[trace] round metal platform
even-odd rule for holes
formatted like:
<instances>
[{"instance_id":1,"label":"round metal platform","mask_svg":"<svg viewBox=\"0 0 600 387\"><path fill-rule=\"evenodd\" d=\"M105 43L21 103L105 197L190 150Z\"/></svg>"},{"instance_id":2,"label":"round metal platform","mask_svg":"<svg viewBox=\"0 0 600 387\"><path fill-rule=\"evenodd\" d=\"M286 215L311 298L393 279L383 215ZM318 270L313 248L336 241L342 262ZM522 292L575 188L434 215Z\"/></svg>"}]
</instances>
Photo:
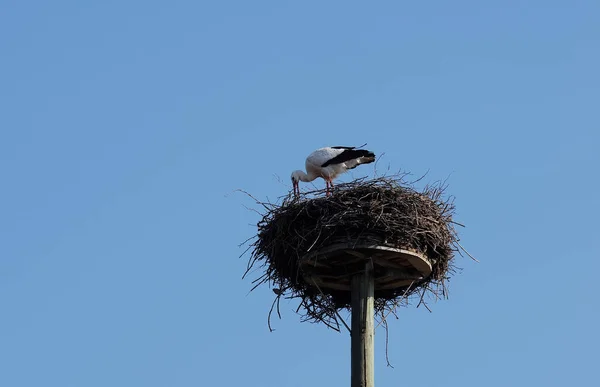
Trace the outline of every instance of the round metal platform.
<instances>
[{"instance_id":1,"label":"round metal platform","mask_svg":"<svg viewBox=\"0 0 600 387\"><path fill-rule=\"evenodd\" d=\"M344 291L350 291L352 276L364 271L365 262L372 262L372 269L375 281L375 290L396 289L405 288L413 283L427 278L432 272L432 264L424 255L411 251L368 242L358 243L354 241L347 241L332 244L324 248L308 253L299 260L300 267L306 282L310 284L316 283L319 287Z\"/></svg>"}]
</instances>

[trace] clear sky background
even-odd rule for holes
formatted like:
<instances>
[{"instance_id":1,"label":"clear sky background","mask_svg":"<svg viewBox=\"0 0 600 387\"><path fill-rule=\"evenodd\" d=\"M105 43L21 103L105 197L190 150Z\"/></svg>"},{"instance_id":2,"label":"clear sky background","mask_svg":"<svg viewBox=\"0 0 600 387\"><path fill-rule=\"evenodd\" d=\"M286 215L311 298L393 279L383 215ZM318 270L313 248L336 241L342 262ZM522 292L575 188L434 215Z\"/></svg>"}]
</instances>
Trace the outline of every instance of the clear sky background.
<instances>
[{"instance_id":1,"label":"clear sky background","mask_svg":"<svg viewBox=\"0 0 600 387\"><path fill-rule=\"evenodd\" d=\"M383 330L376 335L376 382L378 386L541 386L592 385L597 378L600 310L595 290L600 264L599 198L600 4L596 1L250 1L3 1L0 15L0 386L245 386L272 387L350 385L350 335L299 322L294 303L283 304L283 319L274 321L275 332L269 333L265 319L274 294L267 288L248 294L251 282L240 280L246 264L238 244L255 233L258 216L242 206L253 204L232 190L242 187L262 199L274 199L290 190L289 176L312 150L325 145L367 145L381 157L380 164L419 175L429 171L426 181L449 178L449 193L456 195L457 220L467 225L461 232L462 242L482 263L456 259L463 272L451 279L449 299L431 305L433 314L422 308L405 308L391 324L389 357L395 368L386 367ZM372 174L372 168L363 166L341 180Z\"/></svg>"}]
</instances>

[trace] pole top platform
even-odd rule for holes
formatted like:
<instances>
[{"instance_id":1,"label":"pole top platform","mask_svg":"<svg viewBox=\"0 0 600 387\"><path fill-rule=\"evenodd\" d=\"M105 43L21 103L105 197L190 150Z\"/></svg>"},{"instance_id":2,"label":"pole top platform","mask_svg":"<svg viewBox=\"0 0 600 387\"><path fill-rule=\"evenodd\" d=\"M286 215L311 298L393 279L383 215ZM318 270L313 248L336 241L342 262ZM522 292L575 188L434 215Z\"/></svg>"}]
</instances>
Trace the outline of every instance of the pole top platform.
<instances>
[{"instance_id":1,"label":"pole top platform","mask_svg":"<svg viewBox=\"0 0 600 387\"><path fill-rule=\"evenodd\" d=\"M365 270L365 262L373 262L371 267L374 277L374 284L375 290L389 290L405 288L428 277L432 271L432 262L424 255L413 251L370 242L360 242L349 240L335 242L318 250L312 251L300 258L299 263L300 268L306 282L324 288L351 292L351 277Z\"/></svg>"}]
</instances>

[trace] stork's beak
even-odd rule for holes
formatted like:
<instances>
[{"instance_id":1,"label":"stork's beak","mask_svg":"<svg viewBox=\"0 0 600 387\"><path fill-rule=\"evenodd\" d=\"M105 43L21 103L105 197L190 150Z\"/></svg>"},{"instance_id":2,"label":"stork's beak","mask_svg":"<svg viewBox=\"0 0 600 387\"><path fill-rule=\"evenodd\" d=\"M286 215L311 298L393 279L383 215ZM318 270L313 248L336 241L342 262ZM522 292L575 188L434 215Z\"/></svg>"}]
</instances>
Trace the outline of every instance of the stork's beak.
<instances>
[{"instance_id":1,"label":"stork's beak","mask_svg":"<svg viewBox=\"0 0 600 387\"><path fill-rule=\"evenodd\" d=\"M294 194L296 198L297 197L299 196L299 183L295 181L293 181Z\"/></svg>"}]
</instances>

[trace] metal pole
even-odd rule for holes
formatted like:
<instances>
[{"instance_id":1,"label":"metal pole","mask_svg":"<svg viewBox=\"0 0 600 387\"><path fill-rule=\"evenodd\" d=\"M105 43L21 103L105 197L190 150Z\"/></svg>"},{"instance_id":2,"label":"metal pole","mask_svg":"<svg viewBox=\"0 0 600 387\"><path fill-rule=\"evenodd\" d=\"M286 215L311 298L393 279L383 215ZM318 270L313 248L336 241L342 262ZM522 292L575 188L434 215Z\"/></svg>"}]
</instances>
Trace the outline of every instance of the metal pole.
<instances>
[{"instance_id":1,"label":"metal pole","mask_svg":"<svg viewBox=\"0 0 600 387\"><path fill-rule=\"evenodd\" d=\"M351 289L351 330L351 387L374 387L374 280L370 262L366 263L364 272L356 275L352 278Z\"/></svg>"}]
</instances>

